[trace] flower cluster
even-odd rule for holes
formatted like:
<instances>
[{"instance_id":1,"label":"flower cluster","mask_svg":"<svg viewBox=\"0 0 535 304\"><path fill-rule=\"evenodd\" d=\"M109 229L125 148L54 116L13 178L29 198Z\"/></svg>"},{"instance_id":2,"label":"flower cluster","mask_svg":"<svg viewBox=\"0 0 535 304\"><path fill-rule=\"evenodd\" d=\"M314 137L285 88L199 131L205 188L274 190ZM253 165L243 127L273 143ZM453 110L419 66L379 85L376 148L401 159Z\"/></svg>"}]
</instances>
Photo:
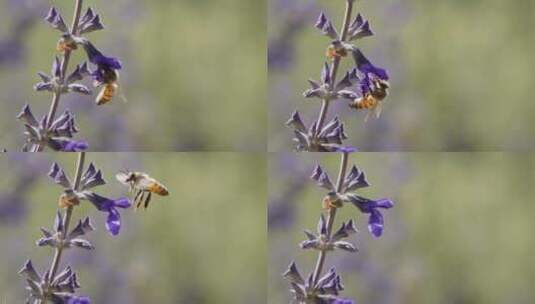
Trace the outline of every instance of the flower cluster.
<instances>
[{"instance_id":1,"label":"flower cluster","mask_svg":"<svg viewBox=\"0 0 535 304\"><path fill-rule=\"evenodd\" d=\"M79 248L92 251L95 247L85 238L88 233L95 230L89 217L79 220L73 229L69 228L74 207L80 204L80 202L86 200L92 203L100 211L107 212L106 228L113 235L118 235L120 228L120 216L117 208L127 208L131 205L128 199L120 198L115 200L109 199L94 193L92 189L105 183L101 172L91 163L83 173L84 152L80 152L76 177L72 182L61 167L57 163L53 164L48 175L57 184L63 188L63 192L59 198L59 207L66 211L63 213L58 209L52 230L41 228L42 236L36 241L36 245L40 247L48 246L54 248L55 256L51 267L41 275L36 271L31 261L27 261L19 272L26 280L27 285L26 289L30 292L26 303L46 303L50 302L61 304L90 304L90 298L75 296L76 290L80 287L76 275L69 265L64 270L58 273L61 254L66 249Z\"/></svg>"},{"instance_id":2,"label":"flower cluster","mask_svg":"<svg viewBox=\"0 0 535 304\"><path fill-rule=\"evenodd\" d=\"M313 274L309 275L306 281L302 277L295 263L293 261L287 270L283 275L291 284L291 291L295 300L297 303L324 304L333 304L338 303L342 300L339 296L340 291L343 291L344 287L342 284L340 276L336 272L334 268L332 268L314 284Z\"/></svg>"},{"instance_id":3,"label":"flower cluster","mask_svg":"<svg viewBox=\"0 0 535 304\"><path fill-rule=\"evenodd\" d=\"M97 194L90 189L105 184L101 171L96 169L92 162L88 167L81 179L79 187L75 190L73 184L66 175L62 168L56 163L54 163L48 175L53 179L55 183L61 186L64 190L59 199L59 206L62 208L78 205L82 200L86 200L90 202L100 211L107 213L106 228L112 235L117 235L120 230L120 215L117 208L128 208L131 204L128 198L123 197L116 199L110 199Z\"/></svg>"},{"instance_id":4,"label":"flower cluster","mask_svg":"<svg viewBox=\"0 0 535 304\"><path fill-rule=\"evenodd\" d=\"M56 56L53 61L50 75L42 72L38 73L41 81L34 85L34 90L52 93L53 97L49 112L39 123L33 118L29 106L25 106L19 117L25 125L27 138L22 150L42 151L45 146L54 150L65 151L80 151L88 148L88 144L84 141L76 141L69 139L77 131L74 127L74 121L71 114L66 118L65 114L56 120L55 116L61 95L73 92L84 95L91 95L93 91L81 82L90 75L93 79L95 87L117 81L117 71L123 67L117 58L104 56L86 37L81 36L104 28L98 15L90 8L79 18L74 20L72 28L68 27L64 19L57 9L52 7L45 18L51 27L61 32L57 45L57 50L63 55L62 59ZM95 69L91 71L86 62L79 63L71 73L67 75L70 53L77 50L80 45L85 52L89 62L95 65ZM77 1L75 11L80 15L82 1ZM63 124L67 118L70 127ZM65 113L69 113L67 109Z\"/></svg>"},{"instance_id":5,"label":"flower cluster","mask_svg":"<svg viewBox=\"0 0 535 304\"><path fill-rule=\"evenodd\" d=\"M21 112L17 117L20 120L24 123L25 131L26 141L23 147L24 152L28 151L34 145L47 146L53 150L57 151L72 152L81 151L87 149L88 145L84 140L73 140L72 137L78 130L75 125L74 115L67 110L57 118L47 127L47 114L39 121L34 116L29 105L25 105Z\"/></svg>"},{"instance_id":6,"label":"flower cluster","mask_svg":"<svg viewBox=\"0 0 535 304\"><path fill-rule=\"evenodd\" d=\"M358 110L368 110L380 115L381 101L386 97L389 86L387 82L389 78L387 71L372 64L352 42L373 35L368 21L359 14L351 21L350 17L353 6L354 0L346 0L349 13L344 20L344 23L340 34L335 28L332 21L322 12L319 16L315 26L322 34L330 38L330 43L327 49L326 56L332 63L325 62L322 68L320 81L309 80L310 88L303 93L304 98L314 98L322 101L322 107L318 119L307 129L302 122L298 112L294 112L286 124L294 131L296 146L296 150L317 152L328 151L337 151L336 147L342 146L342 141L348 138L343 132L343 125L336 117L325 124L329 103L336 100L346 100L351 108ZM348 70L340 81L336 81L341 59L351 53L356 65Z\"/></svg>"},{"instance_id":7,"label":"flower cluster","mask_svg":"<svg viewBox=\"0 0 535 304\"><path fill-rule=\"evenodd\" d=\"M360 212L365 214L369 214L368 223L369 232L376 237L381 237L384 226L384 222L382 214L378 209L388 209L394 206L393 200L387 199L372 200L358 195L354 191L370 186L363 171L359 170L356 166L352 167L349 173L343 182L340 191L337 191L331 182L327 173L318 165L315 169L311 177L319 186L329 191L323 200L323 207L327 209L330 208L339 208L343 207L345 203L350 203L357 207Z\"/></svg>"},{"instance_id":8,"label":"flower cluster","mask_svg":"<svg viewBox=\"0 0 535 304\"><path fill-rule=\"evenodd\" d=\"M352 300L340 298L340 293L343 289L340 277L333 267L327 273L320 277L326 254L333 251L358 252L358 247L346 239L357 232L356 224L352 219L341 223L340 227L333 232L333 227L336 210L343 207L347 202L356 206L360 212L368 215L368 227L371 234L376 237L381 237L384 227L384 218L379 209L388 209L394 206L393 200L387 199L371 200L355 194L357 190L370 186L364 172L353 165L346 176L348 156L352 149L347 149L342 153L341 170L335 185L327 173L318 164L315 168L310 178L320 187L328 191L323 200L323 209L328 211L327 218L321 213L317 226L316 233L309 230L304 231L306 239L298 245L305 250L314 250L318 252L318 261L314 270L305 281L293 261L283 275L290 283L290 290L295 303L302 304L353 304Z\"/></svg>"},{"instance_id":9,"label":"flower cluster","mask_svg":"<svg viewBox=\"0 0 535 304\"><path fill-rule=\"evenodd\" d=\"M80 288L76 275L68 265L62 272L52 278L49 269L42 276L37 272L29 259L18 273L24 276L28 285L27 288L30 294L27 303L32 303L37 300L41 300L43 304L48 300L54 303L90 303L86 297L81 298L74 296L76 289ZM73 302L73 301L82 299L85 298L85 302Z\"/></svg>"}]
</instances>

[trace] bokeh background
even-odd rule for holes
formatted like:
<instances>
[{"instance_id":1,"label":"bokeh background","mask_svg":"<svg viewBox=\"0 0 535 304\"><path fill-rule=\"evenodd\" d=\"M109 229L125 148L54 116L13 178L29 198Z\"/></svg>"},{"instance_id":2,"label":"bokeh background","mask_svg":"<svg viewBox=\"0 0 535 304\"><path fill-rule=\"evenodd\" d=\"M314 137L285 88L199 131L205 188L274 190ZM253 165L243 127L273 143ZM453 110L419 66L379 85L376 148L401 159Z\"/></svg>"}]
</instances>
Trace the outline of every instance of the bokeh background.
<instances>
[{"instance_id":1,"label":"bokeh background","mask_svg":"<svg viewBox=\"0 0 535 304\"><path fill-rule=\"evenodd\" d=\"M531 33L535 23L535 5L533 1L521 0L511 3L498 0L444 1L409 0L357 1L356 10L369 20L375 36L359 40L358 45L372 62L389 70L391 78L391 96L386 100L381 119L364 122L365 113L350 111L345 102L333 103L328 119L337 114L345 122L350 144L367 151L405 151L526 150L535 147L535 106L532 89L535 78L532 72L535 67L535 36ZM307 125L317 119L320 106L318 100L307 100L300 95L308 87L307 78L319 79L320 70L325 59L324 53L329 41L312 26L322 9L339 27L344 13L344 1L314 0L269 0L268 35L269 43L268 134L270 151L288 151L292 150L291 131L284 124L294 110L298 109ZM342 72L349 68L350 60L346 60Z\"/></svg>"},{"instance_id":2,"label":"bokeh background","mask_svg":"<svg viewBox=\"0 0 535 304\"><path fill-rule=\"evenodd\" d=\"M121 73L121 89L129 102L125 103L119 98L104 106L95 106L94 97L70 95L62 99L59 111L68 108L75 113L80 130L79 136L87 140L92 151L174 151L205 150L228 151L264 151L266 144L266 46L265 3L261 1L215 0L200 1L194 0L175 1L121 0L113 1L93 0L84 2L92 7L100 14L106 29L87 35L106 54L119 57L125 66ZM51 66L59 33L42 20L51 5L57 6L70 25L73 11L73 1L21 0L0 0L0 16L2 23L0 30L0 87L3 110L0 116L0 146L14 152L21 149L23 125L14 118L27 102L39 117L47 113L51 97L48 93L34 92L32 87L38 80L37 71L49 71ZM86 59L81 52L75 52L73 64Z\"/></svg>"},{"instance_id":3,"label":"bokeh background","mask_svg":"<svg viewBox=\"0 0 535 304\"><path fill-rule=\"evenodd\" d=\"M372 186L361 191L361 195L371 198L390 198L396 201L395 208L385 211L385 233L380 239L374 239L367 231L367 217L359 213L355 207L347 205L337 215L335 227L339 227L341 220L355 219L360 232L350 238L360 249L359 253L334 252L328 255L326 265L334 265L340 273L346 289L343 294L354 299L359 303L393 304L402 303L535 303L535 291L531 285L535 278L534 237L535 157L529 154L499 153L359 153L350 156L350 161L365 171ZM304 239L303 229L315 230L321 209L321 200L326 192L308 179L315 165L320 163L332 179L336 179L339 165L339 155L309 153L296 156L292 154L272 155L269 162L269 207L268 304L288 303L288 284L281 276L293 259L305 277L315 265L317 252L300 250L297 244Z\"/></svg>"},{"instance_id":4,"label":"bokeh background","mask_svg":"<svg viewBox=\"0 0 535 304\"><path fill-rule=\"evenodd\" d=\"M74 220L89 214L96 229L87 236L96 248L92 251L77 250L67 251L62 262L72 265L78 274L82 288L78 293L91 296L94 303L263 303L266 298L266 181L266 162L260 154L212 153L113 153L88 153L85 161L94 163L101 169L108 184L94 189L100 194L113 198L128 194L127 189L115 180L114 175L120 169L143 170L164 183L172 193L167 197L154 197L148 210L121 210L122 228L118 237L110 237L104 226L105 214L98 211L89 203L84 202L74 210ZM50 247L38 248L33 244L40 236L39 227L52 227L61 188L53 183L46 175L53 161L57 161L63 167L68 175L72 177L76 160L76 154L45 154L35 155L11 153L0 157L0 170L4 176L0 185L0 303L23 303L25 297L24 282L17 273L27 258L31 258L39 272L50 266L54 250Z\"/></svg>"}]
</instances>

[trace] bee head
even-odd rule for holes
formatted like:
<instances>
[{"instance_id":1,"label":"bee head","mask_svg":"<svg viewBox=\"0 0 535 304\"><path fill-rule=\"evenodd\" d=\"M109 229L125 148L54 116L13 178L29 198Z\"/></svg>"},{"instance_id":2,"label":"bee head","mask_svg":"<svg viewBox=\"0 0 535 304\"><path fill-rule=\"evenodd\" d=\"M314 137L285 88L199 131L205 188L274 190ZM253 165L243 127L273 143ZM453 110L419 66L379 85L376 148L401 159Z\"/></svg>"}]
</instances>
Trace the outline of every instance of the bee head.
<instances>
[{"instance_id":1,"label":"bee head","mask_svg":"<svg viewBox=\"0 0 535 304\"><path fill-rule=\"evenodd\" d=\"M126 180L127 182L131 182L135 181L136 176L135 173L131 172L130 173L129 171L128 176Z\"/></svg>"}]
</instances>

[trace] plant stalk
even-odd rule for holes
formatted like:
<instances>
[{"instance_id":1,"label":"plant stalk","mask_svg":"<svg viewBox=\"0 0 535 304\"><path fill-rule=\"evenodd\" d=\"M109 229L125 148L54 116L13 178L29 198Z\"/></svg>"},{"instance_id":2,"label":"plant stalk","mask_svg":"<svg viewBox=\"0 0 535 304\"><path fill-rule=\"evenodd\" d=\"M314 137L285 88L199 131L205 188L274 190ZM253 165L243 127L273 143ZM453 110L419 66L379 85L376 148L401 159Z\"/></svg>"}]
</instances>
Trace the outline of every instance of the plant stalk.
<instances>
[{"instance_id":1,"label":"plant stalk","mask_svg":"<svg viewBox=\"0 0 535 304\"><path fill-rule=\"evenodd\" d=\"M60 100L61 92L53 92L52 100L47 117L45 128L48 129L51 125L54 120ZM71 35L76 35L78 31L78 27L82 9L83 5L83 0L76 0L73 19L70 31ZM63 83L65 78L69 63L71 54L71 50L65 50L64 55L61 62L60 71L60 82ZM41 152L44 147L40 144L34 146L32 152Z\"/></svg>"},{"instance_id":2,"label":"plant stalk","mask_svg":"<svg viewBox=\"0 0 535 304\"><path fill-rule=\"evenodd\" d=\"M341 158L339 173L336 186L336 190L338 193L342 191L348 164L348 159L349 153L343 152ZM322 250L319 254L317 260L315 268L313 274L313 280L314 286L318 281L322 272L326 257L327 252ZM327 239L330 239L332 231L332 229L335 219L337 208L330 207L328 212L327 225Z\"/></svg>"}]
</instances>

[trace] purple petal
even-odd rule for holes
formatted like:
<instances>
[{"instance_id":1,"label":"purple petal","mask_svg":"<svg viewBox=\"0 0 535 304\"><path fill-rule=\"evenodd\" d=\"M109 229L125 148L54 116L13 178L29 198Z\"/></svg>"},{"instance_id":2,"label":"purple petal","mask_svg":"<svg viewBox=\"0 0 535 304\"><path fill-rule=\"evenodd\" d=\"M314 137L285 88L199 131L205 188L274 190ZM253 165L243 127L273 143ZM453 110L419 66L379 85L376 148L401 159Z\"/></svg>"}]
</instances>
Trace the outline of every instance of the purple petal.
<instances>
[{"instance_id":1,"label":"purple petal","mask_svg":"<svg viewBox=\"0 0 535 304\"><path fill-rule=\"evenodd\" d=\"M119 198L114 201L114 205L117 207L122 208L128 208L132 205L131 204L128 198L124 197L120 197L122 198Z\"/></svg>"},{"instance_id":2,"label":"purple petal","mask_svg":"<svg viewBox=\"0 0 535 304\"><path fill-rule=\"evenodd\" d=\"M393 207L394 206L394 202L392 200L388 199L380 199L375 202L376 206L376 207L381 208L388 209Z\"/></svg>"},{"instance_id":3,"label":"purple petal","mask_svg":"<svg viewBox=\"0 0 535 304\"><path fill-rule=\"evenodd\" d=\"M380 237L382 234L383 230L384 220L382 214L377 210L372 208L368 224L368 228L371 234L376 237Z\"/></svg>"},{"instance_id":4,"label":"purple petal","mask_svg":"<svg viewBox=\"0 0 535 304\"><path fill-rule=\"evenodd\" d=\"M120 224L120 215L119 213L115 208L111 208L109 211L108 216L106 220L106 228L111 234L111 235L115 236L119 234L121 222Z\"/></svg>"},{"instance_id":5,"label":"purple petal","mask_svg":"<svg viewBox=\"0 0 535 304\"><path fill-rule=\"evenodd\" d=\"M82 296L84 297L75 297L77 296L69 298L66 304L91 304L90 298L88 297Z\"/></svg>"},{"instance_id":6,"label":"purple petal","mask_svg":"<svg viewBox=\"0 0 535 304\"><path fill-rule=\"evenodd\" d=\"M340 146L336 148L336 151L338 152L347 153L351 153L356 152L359 150L355 147L349 146Z\"/></svg>"},{"instance_id":7,"label":"purple petal","mask_svg":"<svg viewBox=\"0 0 535 304\"><path fill-rule=\"evenodd\" d=\"M355 49L352 53L356 64L359 71L365 75L371 74L380 79L385 80L385 81L389 79L389 77L385 69L379 68L373 65L362 53L359 49Z\"/></svg>"}]
</instances>

